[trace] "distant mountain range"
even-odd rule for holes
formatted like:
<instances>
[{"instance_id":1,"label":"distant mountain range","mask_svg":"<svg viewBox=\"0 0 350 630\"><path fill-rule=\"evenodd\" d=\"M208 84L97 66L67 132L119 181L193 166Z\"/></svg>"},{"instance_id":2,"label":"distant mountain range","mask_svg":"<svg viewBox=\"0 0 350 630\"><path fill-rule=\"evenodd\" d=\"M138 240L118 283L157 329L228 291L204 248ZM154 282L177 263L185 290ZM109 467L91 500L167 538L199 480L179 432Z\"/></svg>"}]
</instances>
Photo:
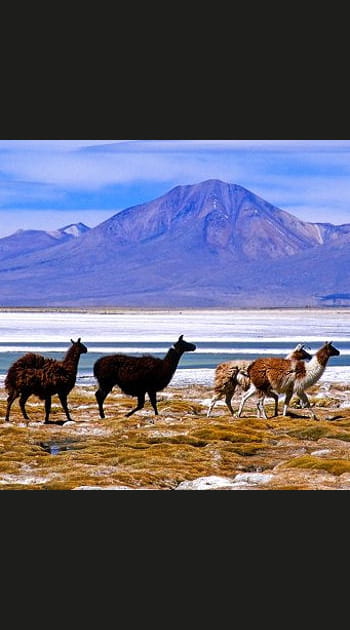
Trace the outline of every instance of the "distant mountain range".
<instances>
[{"instance_id":1,"label":"distant mountain range","mask_svg":"<svg viewBox=\"0 0 350 630\"><path fill-rule=\"evenodd\" d=\"M52 231L34 230L19 230L7 237L0 239L0 260L6 260L32 252L46 249L80 236L91 228L81 223L68 225L60 229Z\"/></svg>"},{"instance_id":2,"label":"distant mountain range","mask_svg":"<svg viewBox=\"0 0 350 630\"><path fill-rule=\"evenodd\" d=\"M181 307L300 307L350 304L350 224L337 226L330 223L303 222L291 214L275 207L241 186L216 180L208 180L198 184L176 187L153 201L123 210L94 228L89 228L81 223L55 231L23 230L0 240L0 306L80 306Z\"/></svg>"}]
</instances>

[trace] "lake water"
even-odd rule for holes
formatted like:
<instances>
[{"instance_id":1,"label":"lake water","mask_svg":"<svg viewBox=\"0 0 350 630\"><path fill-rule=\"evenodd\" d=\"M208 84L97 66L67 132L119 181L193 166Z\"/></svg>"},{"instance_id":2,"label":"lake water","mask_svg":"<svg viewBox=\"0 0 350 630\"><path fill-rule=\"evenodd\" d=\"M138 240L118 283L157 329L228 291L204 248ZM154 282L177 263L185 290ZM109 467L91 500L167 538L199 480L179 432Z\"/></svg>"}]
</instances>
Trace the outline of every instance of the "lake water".
<instances>
[{"instance_id":1,"label":"lake water","mask_svg":"<svg viewBox=\"0 0 350 630\"><path fill-rule=\"evenodd\" d=\"M197 351L183 354L171 383L174 387L195 383L212 386L215 368L220 362L238 359L252 360L257 357L270 356L283 357L294 348L297 343L303 342L310 346L312 354L327 341L331 341L340 351L340 357L331 357L321 381L349 382L350 376L350 309L334 309L321 310L303 309L269 310L174 310L151 311L123 310L112 312L103 309L77 312L57 311L0 311L0 386L2 387L7 370L14 361L27 352L38 352L48 357L62 359L72 340L81 337L89 352L81 356L78 369L77 385L95 384L93 365L96 359L106 354L127 353L136 356L149 353L162 358L181 333L185 339L197 345Z\"/></svg>"}]
</instances>

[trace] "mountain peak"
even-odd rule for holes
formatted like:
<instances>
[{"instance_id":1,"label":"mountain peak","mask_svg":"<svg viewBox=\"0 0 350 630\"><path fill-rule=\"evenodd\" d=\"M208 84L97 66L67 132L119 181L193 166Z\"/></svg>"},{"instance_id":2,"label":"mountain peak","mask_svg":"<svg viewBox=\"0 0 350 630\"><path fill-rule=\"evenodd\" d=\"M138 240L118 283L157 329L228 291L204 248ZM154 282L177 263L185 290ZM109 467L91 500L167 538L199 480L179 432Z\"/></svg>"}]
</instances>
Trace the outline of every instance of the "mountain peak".
<instances>
[{"instance_id":1,"label":"mountain peak","mask_svg":"<svg viewBox=\"0 0 350 630\"><path fill-rule=\"evenodd\" d=\"M0 240L0 277L3 303L7 305L26 302L30 304L149 306L252 306L319 305L319 296L345 295L350 281L350 225L336 226L331 224L307 223L269 203L242 186L215 179L209 179L195 184L177 186L155 200L124 209L92 229L81 223L66 225L52 235L48 232L38 233L35 238L25 230L14 237Z\"/></svg>"},{"instance_id":2,"label":"mountain peak","mask_svg":"<svg viewBox=\"0 0 350 630\"><path fill-rule=\"evenodd\" d=\"M77 238L86 232L90 230L90 228L84 224L79 222L75 224L70 224L56 230L50 231L47 233L54 238L59 239L70 237Z\"/></svg>"},{"instance_id":3,"label":"mountain peak","mask_svg":"<svg viewBox=\"0 0 350 630\"><path fill-rule=\"evenodd\" d=\"M209 191L214 190L221 191L230 189L232 192L243 191L252 194L252 193L240 185L231 183L225 182L219 179L212 178L193 184L179 185L170 190L167 194L171 194L174 190L185 189L200 189L203 191Z\"/></svg>"},{"instance_id":4,"label":"mountain peak","mask_svg":"<svg viewBox=\"0 0 350 630\"><path fill-rule=\"evenodd\" d=\"M182 240L186 248L194 248L198 251L216 253L216 255L249 261L258 260L262 257L273 258L292 255L320 243L320 230L299 220L292 215L279 209L240 185L228 183L218 179L209 179L196 184L176 186L167 193L149 202L128 208L118 213L91 230L84 238L84 249L89 247L94 243L105 241L112 250L116 247L139 247L142 243L151 242L160 244L159 240L176 243Z\"/></svg>"},{"instance_id":5,"label":"mountain peak","mask_svg":"<svg viewBox=\"0 0 350 630\"><path fill-rule=\"evenodd\" d=\"M90 230L90 228L83 223L79 222L74 224L70 224L60 229L60 232L67 234L69 234L75 237L77 237L86 232Z\"/></svg>"}]
</instances>

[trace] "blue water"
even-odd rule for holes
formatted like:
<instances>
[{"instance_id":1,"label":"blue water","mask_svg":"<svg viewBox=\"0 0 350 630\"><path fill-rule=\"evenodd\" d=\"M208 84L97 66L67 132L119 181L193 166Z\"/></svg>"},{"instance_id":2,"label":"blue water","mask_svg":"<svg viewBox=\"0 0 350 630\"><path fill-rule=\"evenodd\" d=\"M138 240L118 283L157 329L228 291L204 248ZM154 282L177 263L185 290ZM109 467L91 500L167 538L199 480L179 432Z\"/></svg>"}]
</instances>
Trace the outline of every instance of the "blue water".
<instances>
[{"instance_id":1,"label":"blue water","mask_svg":"<svg viewBox=\"0 0 350 630\"><path fill-rule=\"evenodd\" d=\"M346 310L331 310L322 311L294 310L282 311L144 311L122 311L117 313L89 312L78 313L36 312L0 312L0 388L11 364L26 352L38 352L47 357L62 359L70 345L70 339L80 336L89 351L79 359L77 384L95 384L93 365L98 358L107 354L124 353L139 356L146 353L162 358L180 334L197 345L196 352L184 353L172 381L173 386L194 383L212 385L215 367L221 362L241 359L249 361L255 358L268 356L285 357L300 341L309 344L312 354L327 341L331 341L340 351L340 356L331 358L322 378L344 382L350 378L350 313Z\"/></svg>"}]
</instances>

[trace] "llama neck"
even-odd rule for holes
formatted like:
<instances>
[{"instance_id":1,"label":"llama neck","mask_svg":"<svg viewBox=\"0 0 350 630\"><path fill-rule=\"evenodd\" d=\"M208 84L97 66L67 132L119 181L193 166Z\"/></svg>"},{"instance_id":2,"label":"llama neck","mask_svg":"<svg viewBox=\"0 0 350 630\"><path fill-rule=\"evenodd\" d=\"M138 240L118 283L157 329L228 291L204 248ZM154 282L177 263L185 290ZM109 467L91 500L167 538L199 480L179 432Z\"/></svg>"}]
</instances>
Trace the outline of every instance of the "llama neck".
<instances>
[{"instance_id":1,"label":"llama neck","mask_svg":"<svg viewBox=\"0 0 350 630\"><path fill-rule=\"evenodd\" d=\"M74 369L77 370L78 362L79 362L80 354L79 349L73 346L68 350L68 351L62 363L67 367L69 367L74 370Z\"/></svg>"},{"instance_id":2,"label":"llama neck","mask_svg":"<svg viewBox=\"0 0 350 630\"><path fill-rule=\"evenodd\" d=\"M297 378L296 384L298 387L298 381L302 386L303 388L312 386L313 384L317 382L322 375L326 367L329 356L325 359L321 354L321 359L318 352L316 353L309 362L305 364L305 374L301 378Z\"/></svg>"},{"instance_id":3,"label":"llama neck","mask_svg":"<svg viewBox=\"0 0 350 630\"><path fill-rule=\"evenodd\" d=\"M179 354L175 349L176 348L170 348L163 360L167 367L171 376L175 371L182 355L183 354Z\"/></svg>"}]
</instances>

